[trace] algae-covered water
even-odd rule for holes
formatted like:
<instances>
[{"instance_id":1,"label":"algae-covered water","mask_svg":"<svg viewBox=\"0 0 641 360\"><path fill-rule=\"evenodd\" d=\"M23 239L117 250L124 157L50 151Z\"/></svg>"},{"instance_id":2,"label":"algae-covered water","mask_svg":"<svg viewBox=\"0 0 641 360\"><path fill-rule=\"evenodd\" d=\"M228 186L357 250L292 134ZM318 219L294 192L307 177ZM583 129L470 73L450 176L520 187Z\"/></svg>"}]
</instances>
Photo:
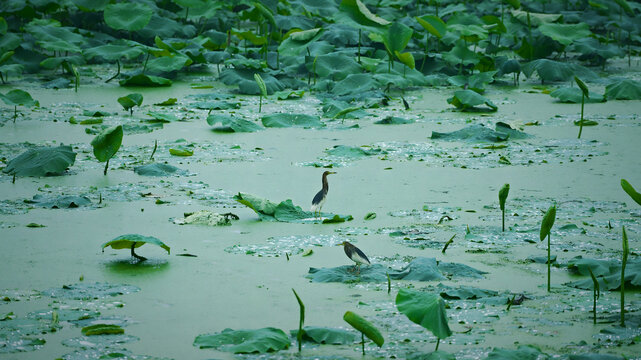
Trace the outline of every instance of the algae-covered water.
<instances>
[{"instance_id":1,"label":"algae-covered water","mask_svg":"<svg viewBox=\"0 0 641 360\"><path fill-rule=\"evenodd\" d=\"M448 320L454 335L441 341L440 349L462 359L483 357L496 347L511 349L530 344L551 355L596 352L637 358L641 301L634 288L626 295L627 329L618 328L619 291L602 291L598 304L597 325L592 324L592 292L563 284L585 278L570 274L566 265L572 258L621 259L621 225L627 226L632 260L637 262L641 209L620 189L620 178L640 185L638 101L616 101L586 106L586 117L600 120L598 127L585 127L582 139L576 139L578 106L556 103L527 84L511 89L490 89L486 96L502 106L492 115L452 112L441 90L427 88L404 93L412 109L404 110L400 99L384 110L369 110L371 117L328 122L326 129L270 128L252 133L218 133L205 122L207 112L190 107L190 96L227 90L214 82L211 89L193 89L185 82L160 90L135 89L143 95L146 103L131 116L116 105L115 98L129 92L115 85L89 84L78 90L44 90L29 82L24 84L41 106L27 111L14 123L6 120L0 129L1 157L10 159L33 145L70 144L78 154L76 162L63 177L0 177L1 210L0 277L1 352L11 359L96 358L113 352L158 358L233 358L233 354L192 346L195 336L231 329L281 328L287 332L298 327L298 306L291 289L295 289L306 305L305 325L351 329L341 318L346 310L357 312L379 327L386 341L382 348L366 343L368 357L406 357L433 351L436 338L397 311L393 303L398 288L423 288L443 294L441 286L487 289L490 295L469 299L446 298ZM331 268L351 263L337 243L351 241L367 254L372 262L399 270L417 256L464 264L486 273L477 277L446 276L442 281L392 280L389 294L386 282L317 283L305 278L310 268ZM262 222L254 211L231 199L238 191L277 201L289 199L306 209L320 186L321 169L304 165L327 159L327 151L338 145L383 149L382 153L335 159L325 211L352 215L354 220L338 224ZM126 134L106 176L92 154L87 125L71 124L68 118L89 108L111 112L104 122L147 124L145 113L159 107L151 105L171 97L179 99L168 111L181 119L152 132ZM522 140L510 140L507 148L487 149L488 142L432 140L431 133L453 131L475 123L491 128L500 120L532 136ZM256 97L236 95L242 107L236 111L252 118L283 111L317 114L317 100L307 93L301 100L266 100L259 116ZM171 254L149 244L136 250L149 259L136 264L126 250L100 249L103 243L125 233L155 236L171 247ZM558 256L552 270L552 293L546 292L546 264L527 259L546 256L545 242L539 242L539 225L546 209L556 202L558 210L551 238L551 254ZM173 220L200 210L237 214L230 226L176 225ZM133 167L147 163L156 139L159 145L153 158L187 171L184 176L146 177L134 173ZM304 345L303 357L360 358L360 344L346 345ZM86 196L91 204L63 210L26 202L36 195L55 198L61 195ZM122 338L81 338L80 328L90 323L120 324L126 331ZM505 233L501 232L497 192L504 183L510 183ZM173 157L167 150L180 138L193 145L193 157ZM417 120L405 125L378 125L373 122L390 114ZM62 287L89 287L81 297L60 293ZM294 337L290 348L268 356L289 357L296 353ZM507 310L507 301L515 295L526 299ZM50 324L53 309L60 317L57 325ZM195 74L202 82L214 74ZM511 165L499 161L501 155L513 160ZM374 220L363 219L368 212L376 212ZM441 247L455 234L444 254ZM3 107L3 118L11 113Z\"/></svg>"}]
</instances>

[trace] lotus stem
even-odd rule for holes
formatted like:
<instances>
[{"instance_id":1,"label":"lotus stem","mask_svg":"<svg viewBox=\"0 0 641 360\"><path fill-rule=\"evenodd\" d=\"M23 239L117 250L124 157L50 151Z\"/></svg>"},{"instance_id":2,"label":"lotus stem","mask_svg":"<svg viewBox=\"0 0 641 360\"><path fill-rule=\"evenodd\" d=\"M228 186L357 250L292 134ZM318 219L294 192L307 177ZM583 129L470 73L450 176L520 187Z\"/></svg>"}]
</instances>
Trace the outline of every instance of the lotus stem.
<instances>
[{"instance_id":1,"label":"lotus stem","mask_svg":"<svg viewBox=\"0 0 641 360\"><path fill-rule=\"evenodd\" d=\"M364 333L361 332L362 339L361 343L362 347L362 355L365 356L365 346Z\"/></svg>"},{"instance_id":2,"label":"lotus stem","mask_svg":"<svg viewBox=\"0 0 641 360\"><path fill-rule=\"evenodd\" d=\"M259 97L260 101L259 99L259 114L262 110L262 93Z\"/></svg>"},{"instance_id":3,"label":"lotus stem","mask_svg":"<svg viewBox=\"0 0 641 360\"><path fill-rule=\"evenodd\" d=\"M547 277L547 292L550 292L551 272L551 266L550 255L551 251L550 246L550 235L548 232L547 251L547 266L548 270Z\"/></svg>"},{"instance_id":4,"label":"lotus stem","mask_svg":"<svg viewBox=\"0 0 641 360\"><path fill-rule=\"evenodd\" d=\"M362 29L359 28L358 48L358 62L360 65L361 61L361 37Z\"/></svg>"},{"instance_id":5,"label":"lotus stem","mask_svg":"<svg viewBox=\"0 0 641 360\"><path fill-rule=\"evenodd\" d=\"M109 163L109 159L107 159L106 164L104 170L104 174L106 177L108 168Z\"/></svg>"},{"instance_id":6,"label":"lotus stem","mask_svg":"<svg viewBox=\"0 0 641 360\"><path fill-rule=\"evenodd\" d=\"M15 123L17 116L17 105L14 105L14 114L13 123Z\"/></svg>"},{"instance_id":7,"label":"lotus stem","mask_svg":"<svg viewBox=\"0 0 641 360\"><path fill-rule=\"evenodd\" d=\"M117 73L113 76L104 82L106 82L107 83L114 79L120 75L120 63L118 59L117 61Z\"/></svg>"},{"instance_id":8,"label":"lotus stem","mask_svg":"<svg viewBox=\"0 0 641 360\"><path fill-rule=\"evenodd\" d=\"M439 346L440 342L440 338L437 337L437 341L435 349L435 351L438 351Z\"/></svg>"},{"instance_id":9,"label":"lotus stem","mask_svg":"<svg viewBox=\"0 0 641 360\"><path fill-rule=\"evenodd\" d=\"M302 301L294 289L292 287L292 290L296 298L299 305L300 312L299 321L299 329L297 335L298 350L300 354L302 349L302 345L303 327L305 315L305 307Z\"/></svg>"},{"instance_id":10,"label":"lotus stem","mask_svg":"<svg viewBox=\"0 0 641 360\"><path fill-rule=\"evenodd\" d=\"M516 295L515 293L512 298L508 300L508 305L506 311L509 311L514 302Z\"/></svg>"},{"instance_id":11,"label":"lotus stem","mask_svg":"<svg viewBox=\"0 0 641 360\"><path fill-rule=\"evenodd\" d=\"M153 160L153 157L157 149L157 138L155 141L154 147L152 153L150 157L150 160Z\"/></svg>"},{"instance_id":12,"label":"lotus stem","mask_svg":"<svg viewBox=\"0 0 641 360\"><path fill-rule=\"evenodd\" d=\"M502 232L506 231L505 230L505 210L502 210Z\"/></svg>"},{"instance_id":13,"label":"lotus stem","mask_svg":"<svg viewBox=\"0 0 641 360\"><path fill-rule=\"evenodd\" d=\"M593 290L593 324L595 324L597 323L596 318L596 313L597 295L597 291L596 286Z\"/></svg>"},{"instance_id":14,"label":"lotus stem","mask_svg":"<svg viewBox=\"0 0 641 360\"><path fill-rule=\"evenodd\" d=\"M388 285L387 289L387 293L390 294L391 290L391 282L390 278L389 273L386 273L387 277L387 285Z\"/></svg>"},{"instance_id":15,"label":"lotus stem","mask_svg":"<svg viewBox=\"0 0 641 360\"><path fill-rule=\"evenodd\" d=\"M136 243L135 241L132 245L131 249L131 253L132 257L133 257L139 260L140 261L144 261L148 259L146 258L136 254L134 250L135 248Z\"/></svg>"},{"instance_id":16,"label":"lotus stem","mask_svg":"<svg viewBox=\"0 0 641 360\"><path fill-rule=\"evenodd\" d=\"M580 124L580 128L578 136L578 139L580 139L582 132L583 122L584 110L584 106L585 94L582 94L581 111Z\"/></svg>"}]
</instances>

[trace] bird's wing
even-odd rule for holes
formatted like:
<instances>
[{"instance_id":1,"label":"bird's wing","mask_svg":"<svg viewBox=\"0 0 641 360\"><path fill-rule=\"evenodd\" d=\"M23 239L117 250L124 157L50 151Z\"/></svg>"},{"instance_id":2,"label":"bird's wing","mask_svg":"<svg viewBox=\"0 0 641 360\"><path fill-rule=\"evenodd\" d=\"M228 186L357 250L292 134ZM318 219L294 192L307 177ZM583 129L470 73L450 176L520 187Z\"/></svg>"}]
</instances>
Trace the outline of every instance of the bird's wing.
<instances>
[{"instance_id":1,"label":"bird's wing","mask_svg":"<svg viewBox=\"0 0 641 360\"><path fill-rule=\"evenodd\" d=\"M312 205L316 205L320 204L326 194L327 193L322 190L320 190L314 197L312 201Z\"/></svg>"}]
</instances>

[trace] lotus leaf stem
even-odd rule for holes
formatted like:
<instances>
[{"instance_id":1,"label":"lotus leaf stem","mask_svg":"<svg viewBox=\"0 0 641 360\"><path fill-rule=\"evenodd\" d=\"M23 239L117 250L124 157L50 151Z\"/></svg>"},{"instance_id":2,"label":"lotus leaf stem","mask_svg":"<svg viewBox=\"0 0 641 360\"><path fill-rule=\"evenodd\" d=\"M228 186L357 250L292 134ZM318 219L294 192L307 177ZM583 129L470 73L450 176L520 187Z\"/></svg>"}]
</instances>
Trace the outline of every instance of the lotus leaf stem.
<instances>
[{"instance_id":1,"label":"lotus leaf stem","mask_svg":"<svg viewBox=\"0 0 641 360\"><path fill-rule=\"evenodd\" d=\"M106 164L104 170L104 172L103 172L106 177L107 173L109 163L109 159L107 159Z\"/></svg>"},{"instance_id":2,"label":"lotus leaf stem","mask_svg":"<svg viewBox=\"0 0 641 360\"><path fill-rule=\"evenodd\" d=\"M107 83L114 79L120 75L120 63L118 59L117 62L117 73L113 76L104 82L106 82Z\"/></svg>"},{"instance_id":3,"label":"lotus leaf stem","mask_svg":"<svg viewBox=\"0 0 641 360\"><path fill-rule=\"evenodd\" d=\"M152 153L150 157L150 160L153 160L153 157L157 149L157 138L155 141L154 147Z\"/></svg>"},{"instance_id":4,"label":"lotus leaf stem","mask_svg":"<svg viewBox=\"0 0 641 360\"><path fill-rule=\"evenodd\" d=\"M550 257L551 252L550 245L550 235L548 232L547 251L547 266L548 270L547 277L547 292L550 292L551 272L551 264Z\"/></svg>"},{"instance_id":5,"label":"lotus leaf stem","mask_svg":"<svg viewBox=\"0 0 641 360\"><path fill-rule=\"evenodd\" d=\"M439 346L440 342L440 338L437 337L437 341L435 349L435 351L438 351Z\"/></svg>"},{"instance_id":6,"label":"lotus leaf stem","mask_svg":"<svg viewBox=\"0 0 641 360\"><path fill-rule=\"evenodd\" d=\"M131 247L131 253L132 257L133 257L139 260L140 261L144 261L148 259L135 253L135 249L134 251L137 242L134 242Z\"/></svg>"},{"instance_id":7,"label":"lotus leaf stem","mask_svg":"<svg viewBox=\"0 0 641 360\"><path fill-rule=\"evenodd\" d=\"M362 347L362 355L365 356L365 344L364 333L361 332L362 339L361 343Z\"/></svg>"}]
</instances>

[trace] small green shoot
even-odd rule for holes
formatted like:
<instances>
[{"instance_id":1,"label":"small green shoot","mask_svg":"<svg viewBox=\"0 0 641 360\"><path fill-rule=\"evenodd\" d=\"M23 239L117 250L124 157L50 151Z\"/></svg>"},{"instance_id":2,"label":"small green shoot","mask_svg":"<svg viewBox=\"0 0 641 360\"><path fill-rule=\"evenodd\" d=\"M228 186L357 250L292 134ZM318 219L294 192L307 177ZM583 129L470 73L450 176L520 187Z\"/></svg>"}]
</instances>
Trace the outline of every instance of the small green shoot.
<instances>
[{"instance_id":1,"label":"small green shoot","mask_svg":"<svg viewBox=\"0 0 641 360\"><path fill-rule=\"evenodd\" d=\"M555 220L556 212L556 205L552 205L547 211L543 219L541 224L540 235L540 240L543 241L547 236L547 266L548 270L547 277L547 291L550 292L551 273L550 248L550 232Z\"/></svg>"},{"instance_id":2,"label":"small green shoot","mask_svg":"<svg viewBox=\"0 0 641 360\"><path fill-rule=\"evenodd\" d=\"M391 280L389 274L389 272L386 273L387 279L387 293L390 294L391 290Z\"/></svg>"},{"instance_id":3,"label":"small green shoot","mask_svg":"<svg viewBox=\"0 0 641 360\"><path fill-rule=\"evenodd\" d=\"M581 108L580 129L578 135L579 140L581 137L584 120L583 115L584 117L584 108L585 98L589 98L589 91L586 85L578 77L574 76L574 79L577 84L581 90L582 92Z\"/></svg>"},{"instance_id":4,"label":"small green shoot","mask_svg":"<svg viewBox=\"0 0 641 360\"><path fill-rule=\"evenodd\" d=\"M157 149L157 145L158 143L156 138L154 145L154 147L152 153L150 157L150 160L153 161L153 157Z\"/></svg>"},{"instance_id":5,"label":"small green shoot","mask_svg":"<svg viewBox=\"0 0 641 360\"><path fill-rule=\"evenodd\" d=\"M624 306L625 300L625 270L629 253L629 247L627 235L624 227L622 227L622 242L623 252L622 257L621 280L620 290L621 308L620 312L621 316L621 326L625 328L625 310Z\"/></svg>"},{"instance_id":6,"label":"small green shoot","mask_svg":"<svg viewBox=\"0 0 641 360\"><path fill-rule=\"evenodd\" d=\"M502 230L504 233L505 229L505 206L506 200L508 196L510 188L510 185L506 183L499 191L498 195L499 199L500 208L502 212Z\"/></svg>"},{"instance_id":7,"label":"small green shoot","mask_svg":"<svg viewBox=\"0 0 641 360\"><path fill-rule=\"evenodd\" d=\"M455 233L445 244L442 250L442 253L445 254L446 250L451 243L453 243L453 240L456 235Z\"/></svg>"},{"instance_id":8,"label":"small green shoot","mask_svg":"<svg viewBox=\"0 0 641 360\"><path fill-rule=\"evenodd\" d=\"M365 341L364 337L366 336L370 339L380 347L384 344L384 339L379 330L371 323L362 317L350 311L348 311L344 314L343 319L348 323L355 329L361 332L362 338L362 351L363 357L365 354Z\"/></svg>"},{"instance_id":9,"label":"small green shoot","mask_svg":"<svg viewBox=\"0 0 641 360\"><path fill-rule=\"evenodd\" d=\"M262 101L263 97L267 97L267 92L266 85L260 74L256 73L255 72L254 77L254 78L260 90L259 114L262 110Z\"/></svg>"},{"instance_id":10,"label":"small green shoot","mask_svg":"<svg viewBox=\"0 0 641 360\"><path fill-rule=\"evenodd\" d=\"M588 266L588 270L592 279L594 285L593 292L593 324L596 324L596 308L597 300L600 296L600 289L599 284L591 269Z\"/></svg>"},{"instance_id":11,"label":"small green shoot","mask_svg":"<svg viewBox=\"0 0 641 360\"><path fill-rule=\"evenodd\" d=\"M304 332L303 327L305 315L305 307L302 301L294 289L292 287L292 290L294 294L299 305L300 312L299 321L299 327L297 335L298 351L301 352L302 346L302 339Z\"/></svg>"},{"instance_id":12,"label":"small green shoot","mask_svg":"<svg viewBox=\"0 0 641 360\"><path fill-rule=\"evenodd\" d=\"M514 303L516 296L516 294L514 294L511 299L508 300L506 311L509 311L511 307Z\"/></svg>"}]
</instances>

